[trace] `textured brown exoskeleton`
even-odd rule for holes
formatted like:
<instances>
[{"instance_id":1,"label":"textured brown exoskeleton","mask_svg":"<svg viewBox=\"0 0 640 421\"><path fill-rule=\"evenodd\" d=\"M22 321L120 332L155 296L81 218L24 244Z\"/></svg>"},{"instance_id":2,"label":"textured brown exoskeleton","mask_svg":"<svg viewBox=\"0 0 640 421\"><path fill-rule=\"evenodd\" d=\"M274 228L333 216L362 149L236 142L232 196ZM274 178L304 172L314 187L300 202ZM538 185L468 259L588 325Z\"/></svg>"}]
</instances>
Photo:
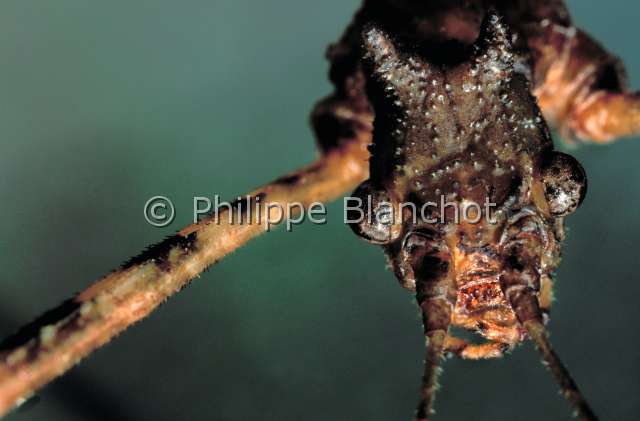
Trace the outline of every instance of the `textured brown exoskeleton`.
<instances>
[{"instance_id":1,"label":"textured brown exoskeleton","mask_svg":"<svg viewBox=\"0 0 640 421\"><path fill-rule=\"evenodd\" d=\"M331 63L330 78L336 88L335 93L319 103L313 111L312 121L321 150L327 151L370 129L371 109L364 87L365 79L362 70L361 32L371 22L381 22L393 37L404 38L408 45L419 45L433 57L446 58L453 44L472 45L478 37L481 22L488 8L493 7L502 15L512 34L512 43L517 55L515 66L530 80L531 89L547 121L559 129L565 140L604 143L623 137L640 133L640 94L628 91L626 84L626 73L621 62L580 29L574 26L563 0L365 0L362 8L358 11L339 42L329 48L327 55Z\"/></svg>"},{"instance_id":2,"label":"textured brown exoskeleton","mask_svg":"<svg viewBox=\"0 0 640 421\"><path fill-rule=\"evenodd\" d=\"M407 0L366 0L343 36L327 53L332 63L330 76L336 87L335 93L317 105L312 118L321 148L328 151L373 129L369 179L353 194L363 199L374 219L352 226L358 235L383 246L396 274L403 286L415 292L422 314L427 341L426 366L417 420L427 420L432 410L440 359L446 352L473 359L498 357L528 337L533 340L577 415L584 420L597 419L551 347L544 326L552 299L552 272L559 262L564 217L576 209L586 193L586 176L574 158L554 150L545 119L557 127L566 140L605 142L640 132L640 100L637 94L626 91L624 70L619 61L573 25L563 1L435 0L422 2ZM451 213L419 215L423 204L440 203L441 197L460 206L488 201L497 204L492 214L483 209L480 223L457 223ZM482 344L470 344L449 334L450 326L476 331L488 341ZM389 211L398 217L389 225ZM426 222L426 218L442 220L435 224Z\"/></svg>"},{"instance_id":3,"label":"textured brown exoskeleton","mask_svg":"<svg viewBox=\"0 0 640 421\"><path fill-rule=\"evenodd\" d=\"M369 211L394 210L399 219L393 224L381 217L354 227L356 232L375 243L383 245L402 284L415 293L423 315L427 345L427 362L417 419L426 421L432 409L439 361L446 352L473 359L498 357L528 337L535 343L577 414L584 420L596 419L550 346L544 326L551 302L551 271L558 264L564 217L576 209L585 194L586 178L579 164L570 156L554 151L543 116L569 140L608 142L618 137L640 134L640 95L626 91L624 70L618 60L573 25L562 0L366 0L343 36L328 52L335 92L317 105L311 117L322 154L317 161L252 192L251 196L282 205L334 200L367 178L367 146L373 138L370 178L355 194L372 200ZM100 280L0 344L0 416L27 399L34 392L149 313L205 269L265 230L258 224L213 223L210 218L188 226ZM460 209L471 204L496 204L492 208L477 207L468 220L457 222L450 210L417 215L417 209L443 198ZM483 344L469 344L448 334L452 325L478 332L488 340Z\"/></svg>"},{"instance_id":4,"label":"textured brown exoskeleton","mask_svg":"<svg viewBox=\"0 0 640 421\"><path fill-rule=\"evenodd\" d=\"M586 191L586 177L580 164L568 155L554 151L550 134L530 89L525 66L512 46L510 33L497 15L487 12L476 43L469 47L452 44L440 51L429 48L385 27L385 21L369 23L363 27L364 63L367 91L375 115L369 177L353 194L367 204L366 213L372 216L352 225L357 234L374 243L383 245L393 270L404 287L414 292L423 316L424 332L427 339L426 368L417 420L426 420L431 412L440 358L449 351L471 359L499 357L529 336L535 342L577 414L587 421L596 418L551 348L544 326L545 314L551 304L551 274L558 265L563 234L563 217L577 209ZM452 325L475 331L488 340L485 344L469 344L448 334ZM474 215L470 219L467 211L473 204ZM459 210L468 217L460 220Z\"/></svg>"}]
</instances>

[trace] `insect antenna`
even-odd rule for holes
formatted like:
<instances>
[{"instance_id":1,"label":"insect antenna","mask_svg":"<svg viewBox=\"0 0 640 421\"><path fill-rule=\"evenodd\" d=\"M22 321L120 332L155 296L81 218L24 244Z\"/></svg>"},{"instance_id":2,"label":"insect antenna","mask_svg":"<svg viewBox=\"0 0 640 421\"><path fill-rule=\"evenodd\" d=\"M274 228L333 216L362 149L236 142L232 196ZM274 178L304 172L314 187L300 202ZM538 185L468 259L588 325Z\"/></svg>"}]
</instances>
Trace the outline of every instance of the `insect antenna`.
<instances>
[{"instance_id":1,"label":"insect antenna","mask_svg":"<svg viewBox=\"0 0 640 421\"><path fill-rule=\"evenodd\" d=\"M425 365L419 402L416 413L416 421L428 421L430 416L433 412L433 406L435 399L436 392L438 388L438 379L442 370L440 366L444 355L444 344L447 331L439 330L434 332L430 332L426 337L426 352Z\"/></svg>"},{"instance_id":2,"label":"insect antenna","mask_svg":"<svg viewBox=\"0 0 640 421\"><path fill-rule=\"evenodd\" d=\"M543 324L537 320L530 320L523 323L530 337L535 344L543 359L544 364L548 368L559 385L562 393L574 410L574 415L584 421L598 421L597 417L592 410L566 368L552 348L548 333Z\"/></svg>"},{"instance_id":3,"label":"insect antenna","mask_svg":"<svg viewBox=\"0 0 640 421\"><path fill-rule=\"evenodd\" d=\"M421 255L425 248L419 250L416 257L421 264L413 266L420 268L416 285L416 296L422 315L426 345L425 364L419 402L416 413L416 421L428 421L432 413L436 392L438 388L438 380L441 370L441 365L444 355L445 341L451 322L451 318L456 300L451 298L452 292L452 280L447 277L447 269L449 265L447 253L439 256L427 255Z\"/></svg>"}]
</instances>

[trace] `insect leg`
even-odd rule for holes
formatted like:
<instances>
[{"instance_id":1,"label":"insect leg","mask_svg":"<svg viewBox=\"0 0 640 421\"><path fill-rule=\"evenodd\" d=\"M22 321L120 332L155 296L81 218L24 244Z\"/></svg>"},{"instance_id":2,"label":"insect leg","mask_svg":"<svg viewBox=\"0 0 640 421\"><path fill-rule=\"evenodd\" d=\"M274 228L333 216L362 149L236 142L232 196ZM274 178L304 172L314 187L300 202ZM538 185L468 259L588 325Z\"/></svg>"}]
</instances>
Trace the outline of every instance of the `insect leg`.
<instances>
[{"instance_id":1,"label":"insect leg","mask_svg":"<svg viewBox=\"0 0 640 421\"><path fill-rule=\"evenodd\" d=\"M350 142L355 141L361 143L364 149L371 141L373 114L366 92L366 80L361 68L360 60L362 55L361 46L361 27L365 19L362 10L355 15L353 23L349 25L340 39L329 47L326 55L331 64L329 75L331 81L335 88L333 93L316 104L311 115L311 124L314 130L318 146L323 153Z\"/></svg>"},{"instance_id":2,"label":"insect leg","mask_svg":"<svg viewBox=\"0 0 640 421\"><path fill-rule=\"evenodd\" d=\"M640 93L623 93L600 90L594 92L575 105L569 125L579 138L587 138L599 143L608 143L620 137L629 137L640 133Z\"/></svg>"},{"instance_id":3,"label":"insect leg","mask_svg":"<svg viewBox=\"0 0 640 421\"><path fill-rule=\"evenodd\" d=\"M608 143L620 137L626 137L640 134L640 93L627 90L625 70L621 62L589 36L575 27L550 24L545 28L544 36L531 37L529 43L531 48L539 54L537 69L544 69L544 76L538 75L543 81L534 91L545 117L560 129L563 136L569 140L576 139L601 143Z\"/></svg>"}]
</instances>

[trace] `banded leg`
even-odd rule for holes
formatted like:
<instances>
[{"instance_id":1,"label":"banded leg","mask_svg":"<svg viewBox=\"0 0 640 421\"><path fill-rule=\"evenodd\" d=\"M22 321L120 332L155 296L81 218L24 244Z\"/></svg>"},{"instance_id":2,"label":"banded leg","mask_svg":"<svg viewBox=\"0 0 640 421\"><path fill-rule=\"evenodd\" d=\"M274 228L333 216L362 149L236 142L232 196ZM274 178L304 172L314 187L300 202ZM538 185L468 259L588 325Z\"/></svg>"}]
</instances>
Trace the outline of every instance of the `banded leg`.
<instances>
[{"instance_id":1,"label":"banded leg","mask_svg":"<svg viewBox=\"0 0 640 421\"><path fill-rule=\"evenodd\" d=\"M580 139L590 139L599 143L608 143L620 137L627 137L640 134L640 93L619 93L600 90L592 93L579 103L575 107L568 122L570 128Z\"/></svg>"},{"instance_id":2,"label":"banded leg","mask_svg":"<svg viewBox=\"0 0 640 421\"><path fill-rule=\"evenodd\" d=\"M536 75L540 82L534 91L545 117L560 129L563 136L569 140L577 139L599 143L607 143L621 137L627 137L640 134L640 93L628 91L626 84L626 73L621 62L588 35L564 21L562 24L550 23L536 36L530 37L529 46L539 54L536 66Z\"/></svg>"}]
</instances>

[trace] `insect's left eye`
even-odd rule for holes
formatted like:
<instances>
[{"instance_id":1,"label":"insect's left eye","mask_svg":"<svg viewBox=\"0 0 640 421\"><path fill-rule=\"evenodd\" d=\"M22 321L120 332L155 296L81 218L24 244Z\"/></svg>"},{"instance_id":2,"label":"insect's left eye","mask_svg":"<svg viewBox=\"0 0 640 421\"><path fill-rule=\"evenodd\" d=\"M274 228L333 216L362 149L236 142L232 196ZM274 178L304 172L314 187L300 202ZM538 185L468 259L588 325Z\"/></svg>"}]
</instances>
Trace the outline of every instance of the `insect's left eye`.
<instances>
[{"instance_id":1,"label":"insect's left eye","mask_svg":"<svg viewBox=\"0 0 640 421\"><path fill-rule=\"evenodd\" d=\"M549 209L552 216L559 217L567 215L575 211L582 202L586 194L587 188L587 180L585 172L582 166L575 158L570 155L554 151L547 158L542 167L542 181L544 185L544 191L545 197L549 205Z\"/></svg>"}]
</instances>

